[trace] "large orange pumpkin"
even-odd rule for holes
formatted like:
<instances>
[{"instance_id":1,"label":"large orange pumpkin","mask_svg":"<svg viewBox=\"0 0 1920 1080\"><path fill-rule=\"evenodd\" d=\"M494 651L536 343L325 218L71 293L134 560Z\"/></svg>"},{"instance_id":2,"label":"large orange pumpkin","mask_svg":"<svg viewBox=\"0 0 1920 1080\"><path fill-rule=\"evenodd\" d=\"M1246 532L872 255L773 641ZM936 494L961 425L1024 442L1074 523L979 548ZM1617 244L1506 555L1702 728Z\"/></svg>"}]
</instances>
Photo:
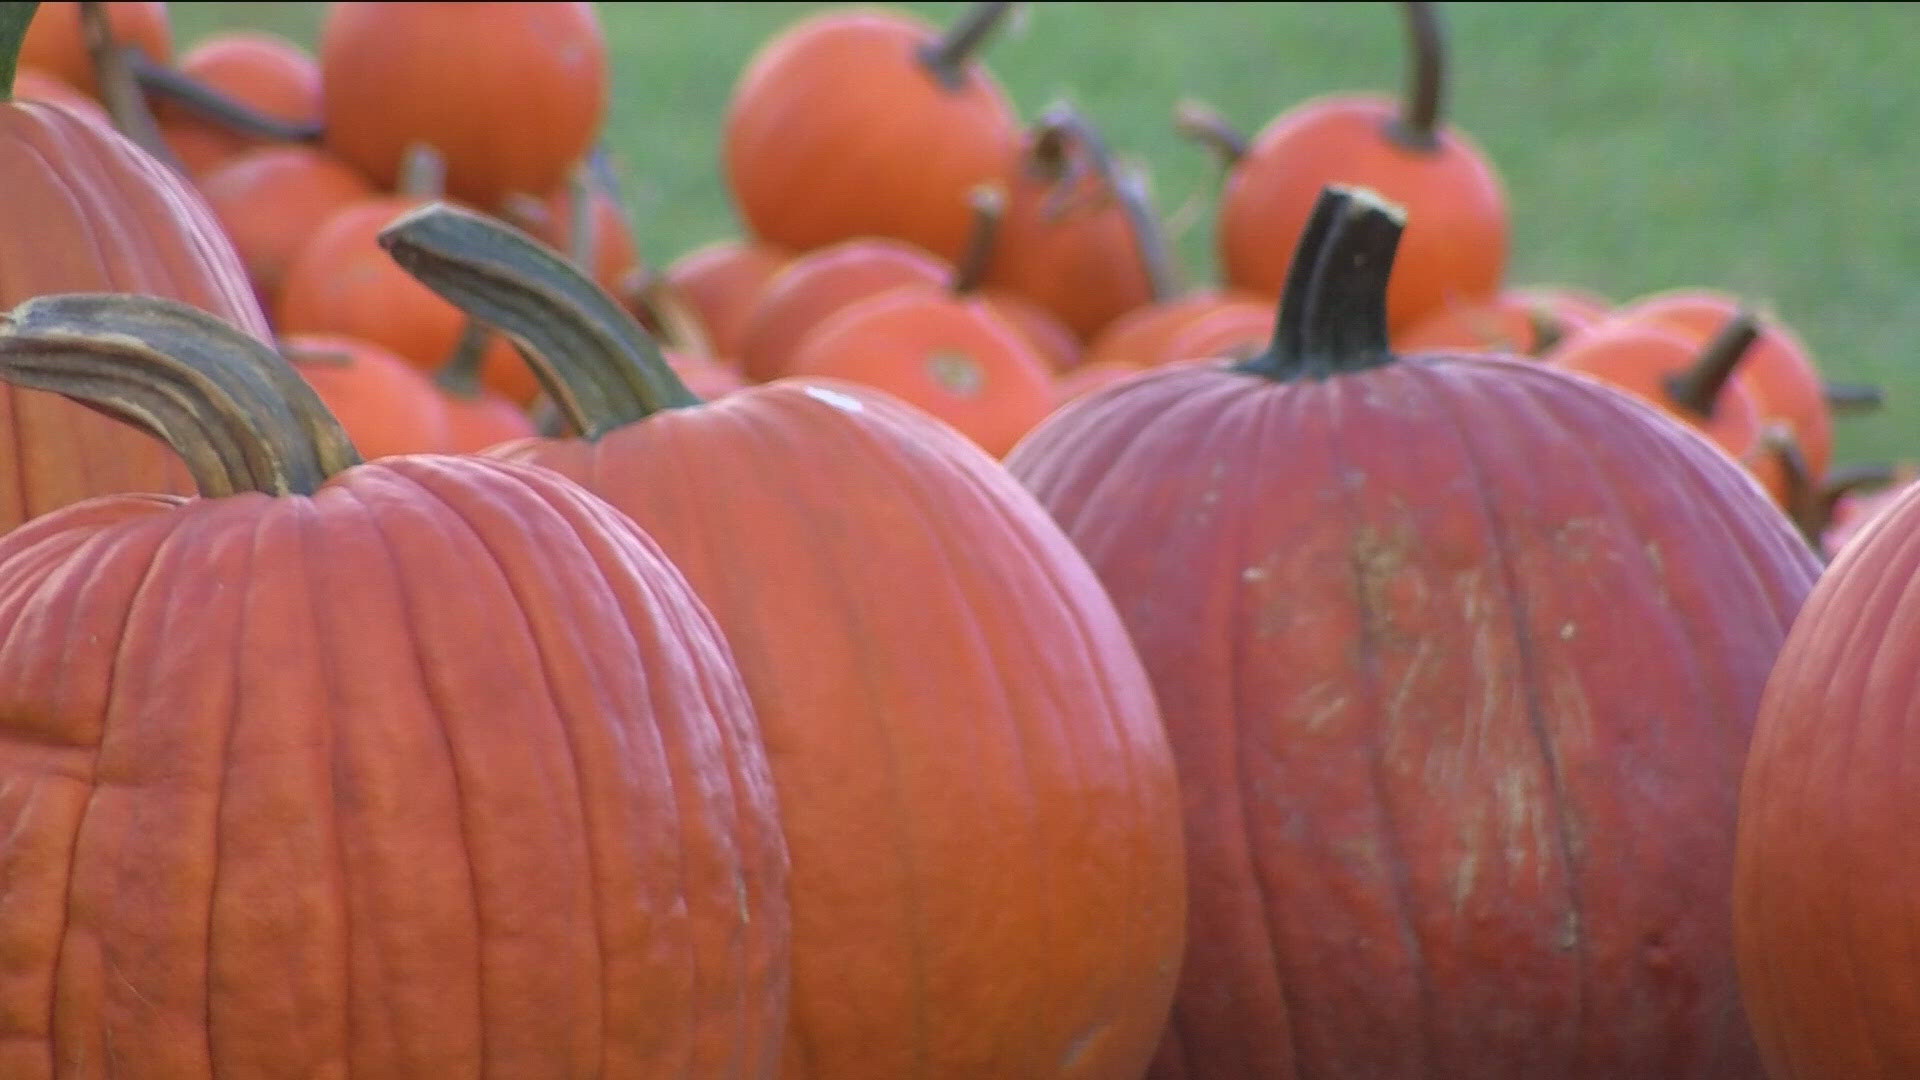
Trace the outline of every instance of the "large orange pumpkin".
<instances>
[{"instance_id":1,"label":"large orange pumpkin","mask_svg":"<svg viewBox=\"0 0 1920 1080\"><path fill-rule=\"evenodd\" d=\"M1303 103L1273 119L1232 164L1220 204L1217 236L1223 274L1230 285L1271 298L1278 295L1288 272L1290 258L1323 185L1342 182L1372 189L1410 209L1409 228L1389 292L1389 328L1403 330L1449 303L1489 299L1501 286L1507 256L1509 225L1504 187L1485 154L1463 133L1442 121L1443 59L1437 5L1410 0L1402 5L1408 15L1413 62L1405 101L1361 93L1326 96Z\"/></svg>"},{"instance_id":2,"label":"large orange pumpkin","mask_svg":"<svg viewBox=\"0 0 1920 1080\"><path fill-rule=\"evenodd\" d=\"M1730 904L1736 788L1762 684L1818 565L1784 519L1726 457L1679 424L1626 395L1534 363L1486 355L1392 353L1384 311L1400 216L1367 195L1331 191L1309 225L1268 352L1236 367L1189 364L1155 370L1065 406L1007 459L1088 557L1120 609L1153 679L1181 775L1189 840L1190 941L1173 1018L1151 1077L1592 1080L1756 1077L1757 1065L1735 987Z\"/></svg>"},{"instance_id":3,"label":"large orange pumpkin","mask_svg":"<svg viewBox=\"0 0 1920 1080\"><path fill-rule=\"evenodd\" d=\"M200 498L131 493L71 505L0 540L0 896L0 1075L272 1076L765 1077L778 1057L788 974L787 865L770 776L740 675L712 618L653 541L605 503L548 471L477 457L415 455L364 464L320 403L267 346L177 302L97 294L44 297L15 309L0 330L0 376L63 392L164 434L194 467Z\"/></svg>"},{"instance_id":4,"label":"large orange pumpkin","mask_svg":"<svg viewBox=\"0 0 1920 1080\"><path fill-rule=\"evenodd\" d=\"M436 288L519 339L583 439L532 441L493 451L573 476L626 512L660 542L718 617L745 675L767 743L792 859L796 976L783 1077L988 1077L1090 1080L1138 1076L1162 1025L1179 947L1183 886L1174 780L1148 688L1109 604L1080 558L1002 469L962 438L884 396L849 383L784 379L701 405L679 385L621 306L535 244L509 245L485 219L442 208L412 215L385 235L393 254Z\"/></svg>"},{"instance_id":5,"label":"large orange pumpkin","mask_svg":"<svg viewBox=\"0 0 1920 1080\"><path fill-rule=\"evenodd\" d=\"M997 82L971 54L1011 4L982 2L943 36L917 17L891 10L863 8L834 9L805 18L767 42L748 64L732 95L725 122L725 168L729 187L747 227L761 240L799 252L858 237L885 237L912 243L950 262L960 258L970 231L969 191L998 179L1020 145L1021 131L1012 105Z\"/></svg>"},{"instance_id":6,"label":"large orange pumpkin","mask_svg":"<svg viewBox=\"0 0 1920 1080\"><path fill-rule=\"evenodd\" d=\"M329 5L320 43L326 147L386 186L397 181L407 149L416 142L432 145L445 157L447 194L492 210L514 193L544 196L564 182L570 169L585 157L601 125L608 99L607 48L593 4L581 2L354 2Z\"/></svg>"},{"instance_id":7,"label":"large orange pumpkin","mask_svg":"<svg viewBox=\"0 0 1920 1080\"><path fill-rule=\"evenodd\" d=\"M184 181L112 129L53 104L0 101L0 305L9 306L45 293L96 290L159 295L193 304L264 340L269 331L234 251L199 196ZM143 433L106 419L57 395L9 386L0 388L0 477L0 533L40 514L86 497L124 491L186 491L188 480L171 451ZM31 5L0 11L0 58L11 59L19 40L17 20L31 15Z\"/></svg>"}]
</instances>

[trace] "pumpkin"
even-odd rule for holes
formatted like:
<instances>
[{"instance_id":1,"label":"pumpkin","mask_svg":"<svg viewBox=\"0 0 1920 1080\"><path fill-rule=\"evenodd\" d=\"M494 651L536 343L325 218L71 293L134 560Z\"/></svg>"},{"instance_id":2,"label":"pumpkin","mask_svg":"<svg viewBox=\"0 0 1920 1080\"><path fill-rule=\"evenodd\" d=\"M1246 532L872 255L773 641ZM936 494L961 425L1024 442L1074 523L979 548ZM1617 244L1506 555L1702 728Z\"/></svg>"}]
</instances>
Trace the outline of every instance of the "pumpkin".
<instances>
[{"instance_id":1,"label":"pumpkin","mask_svg":"<svg viewBox=\"0 0 1920 1080\"><path fill-rule=\"evenodd\" d=\"M298 45L279 36L257 31L235 31L210 35L180 57L177 69L184 78L165 85L176 86L188 81L250 111L293 128L318 128L321 114L320 72L314 58ZM262 139L193 110L177 98L154 93L153 112L161 133L174 155L192 176L201 177L248 149L263 144ZM153 86L151 75L142 83Z\"/></svg>"},{"instance_id":2,"label":"pumpkin","mask_svg":"<svg viewBox=\"0 0 1920 1080\"><path fill-rule=\"evenodd\" d=\"M743 71L727 107L723 139L728 188L748 229L761 241L801 253L859 237L885 237L913 244L947 261L959 259L971 232L967 196L975 187L996 181L1020 144L1021 132L1012 104L993 77L972 56L1012 4L979 3L944 34L903 12L868 8L833 9L804 18L765 43Z\"/></svg>"},{"instance_id":3,"label":"pumpkin","mask_svg":"<svg viewBox=\"0 0 1920 1080\"><path fill-rule=\"evenodd\" d=\"M1220 358L1242 359L1258 353L1272 336L1274 318L1272 304L1246 301L1224 303L1195 319L1168 337L1164 350L1152 363L1161 364L1190 360Z\"/></svg>"},{"instance_id":4,"label":"pumpkin","mask_svg":"<svg viewBox=\"0 0 1920 1080\"><path fill-rule=\"evenodd\" d=\"M531 417L513 401L483 384L482 367L489 346L497 336L476 320L469 319L455 351L431 378L446 420L446 449L453 453L477 453L497 444L538 434Z\"/></svg>"},{"instance_id":5,"label":"pumpkin","mask_svg":"<svg viewBox=\"0 0 1920 1080\"><path fill-rule=\"evenodd\" d=\"M1862 466L1843 474L1837 470L1822 492L1832 495L1823 528L1818 539L1818 549L1830 560L1836 558L1845 546L1882 512L1895 504L1920 477L1920 470L1910 462L1890 469L1876 466ZM1851 482L1856 475L1862 477L1862 483Z\"/></svg>"},{"instance_id":6,"label":"pumpkin","mask_svg":"<svg viewBox=\"0 0 1920 1080\"><path fill-rule=\"evenodd\" d=\"M997 291L986 295L995 313L1020 333L1025 340L1053 372L1067 372L1079 366L1083 357L1083 350L1079 339L1069 327L1047 309L1032 301L1012 293Z\"/></svg>"},{"instance_id":7,"label":"pumpkin","mask_svg":"<svg viewBox=\"0 0 1920 1080\"><path fill-rule=\"evenodd\" d=\"M966 440L885 396L848 383L785 378L702 406L676 382L623 308L558 259L480 217L443 207L425 209L390 227L384 242L421 279L518 339L583 438L523 442L489 451L578 478L654 535L716 615L742 668L768 748L792 861L795 976L783 1077L1138 1077L1163 1021L1180 945L1182 879L1176 790L1150 693L1111 606L1073 548L1005 472Z\"/></svg>"},{"instance_id":8,"label":"pumpkin","mask_svg":"<svg viewBox=\"0 0 1920 1080\"><path fill-rule=\"evenodd\" d=\"M588 169L576 169L573 177L542 199L523 197L513 201L504 218L586 267L598 285L615 292L629 276L645 273L631 228L615 193L595 180Z\"/></svg>"},{"instance_id":9,"label":"pumpkin","mask_svg":"<svg viewBox=\"0 0 1920 1080\"><path fill-rule=\"evenodd\" d=\"M1229 285L1271 298L1278 295L1289 270L1289 259L1324 184L1339 182L1367 187L1408 208L1410 225L1389 293L1389 329L1404 330L1450 303L1489 299L1501 286L1508 251L1509 223L1504 186L1482 150L1466 134L1443 122L1444 56L1437 4L1410 1L1401 5L1407 15L1413 63L1404 101L1368 94L1339 94L1312 99L1276 117L1232 161L1220 202L1217 233L1222 272ZM1187 128L1204 127L1204 118L1188 110Z\"/></svg>"},{"instance_id":10,"label":"pumpkin","mask_svg":"<svg viewBox=\"0 0 1920 1080\"><path fill-rule=\"evenodd\" d=\"M1654 325L1613 319L1561 343L1543 358L1557 369L1579 372L1605 381L1646 400L1705 433L1736 458L1753 452L1761 436L1761 423L1751 395L1734 374L1759 333L1758 323L1752 314L1743 311L1725 324L1704 348L1685 336Z\"/></svg>"},{"instance_id":11,"label":"pumpkin","mask_svg":"<svg viewBox=\"0 0 1920 1080\"><path fill-rule=\"evenodd\" d=\"M761 292L773 278L781 272L793 256L786 250L743 239L729 239L710 242L687 252L670 264L664 274L665 283L702 324L713 350L720 355L736 357L743 356L748 320Z\"/></svg>"},{"instance_id":12,"label":"pumpkin","mask_svg":"<svg viewBox=\"0 0 1920 1080\"><path fill-rule=\"evenodd\" d=\"M1099 390L1126 380L1147 369L1144 365L1122 361L1102 361L1097 363L1083 364L1070 371L1056 375L1053 381L1055 408Z\"/></svg>"},{"instance_id":13,"label":"pumpkin","mask_svg":"<svg viewBox=\"0 0 1920 1080\"><path fill-rule=\"evenodd\" d=\"M1762 684L1818 564L1790 527L1732 462L1684 427L1628 396L1535 363L1484 354L1393 354L1384 311L1402 215L1367 192L1330 188L1306 231L1268 352L1236 365L1180 364L1151 371L1065 406L1006 459L1088 558L1119 608L1153 680L1180 773L1189 851L1189 943L1172 1018L1152 1078L1715 1078L1755 1076L1754 1050L1739 1010L1729 909L1736 785Z\"/></svg>"},{"instance_id":14,"label":"pumpkin","mask_svg":"<svg viewBox=\"0 0 1920 1080\"><path fill-rule=\"evenodd\" d=\"M416 453L468 452L481 448L456 444L449 410L427 375L401 357L373 343L336 334L289 334L278 341L280 351L333 415L359 451L369 459Z\"/></svg>"},{"instance_id":15,"label":"pumpkin","mask_svg":"<svg viewBox=\"0 0 1920 1080\"><path fill-rule=\"evenodd\" d=\"M200 498L123 494L65 507L0 540L0 727L13 751L0 762L0 868L9 916L0 922L1 1075L337 1076L762 1077L778 1056L789 966L786 861L774 793L740 674L714 621L655 543L603 502L548 471L477 457L418 455L364 463L323 407L268 346L178 302L87 294L44 297L15 308L0 330L0 377L69 395L164 435L193 467Z\"/></svg>"},{"instance_id":16,"label":"pumpkin","mask_svg":"<svg viewBox=\"0 0 1920 1080\"><path fill-rule=\"evenodd\" d=\"M97 101L54 76L27 68L20 68L15 72L12 98L16 101L36 101L56 105L104 125L112 126L112 120Z\"/></svg>"},{"instance_id":17,"label":"pumpkin","mask_svg":"<svg viewBox=\"0 0 1920 1080\"><path fill-rule=\"evenodd\" d=\"M1823 477L1831 464L1833 445L1832 412L1824 396L1823 381L1807 347L1779 320L1755 314L1757 335L1740 360L1736 376L1752 397L1761 419L1784 422L1798 443L1815 480ZM1616 315L1622 320L1665 327L1703 344L1746 307L1737 297L1706 290L1680 290L1642 298L1623 307Z\"/></svg>"},{"instance_id":18,"label":"pumpkin","mask_svg":"<svg viewBox=\"0 0 1920 1080\"><path fill-rule=\"evenodd\" d=\"M376 193L361 175L320 149L302 146L268 146L241 153L203 178L199 189L235 247L264 305L273 305L289 267L299 250L332 216L349 205L374 198Z\"/></svg>"},{"instance_id":19,"label":"pumpkin","mask_svg":"<svg viewBox=\"0 0 1920 1080\"><path fill-rule=\"evenodd\" d=\"M24 41L19 47L19 65L48 73L99 101L102 97L92 56L87 44L80 13L83 4L69 0L51 0L39 3ZM133 2L129 0L114 0L101 4L114 39L120 44L137 47L151 60L164 64L172 59L172 33L165 2Z\"/></svg>"},{"instance_id":20,"label":"pumpkin","mask_svg":"<svg viewBox=\"0 0 1920 1080\"><path fill-rule=\"evenodd\" d=\"M857 302L903 286L922 285L944 289L954 273L949 264L906 242L881 238L860 238L833 244L797 258L766 283L746 320L740 357L743 372L751 381L766 382L790 373L795 356L809 335L823 322Z\"/></svg>"},{"instance_id":21,"label":"pumpkin","mask_svg":"<svg viewBox=\"0 0 1920 1080\"><path fill-rule=\"evenodd\" d=\"M1611 305L1579 290L1540 288L1532 289L1507 289L1482 302L1450 303L1394 337L1393 346L1400 352L1458 351L1491 352L1538 358L1549 352L1563 340L1598 323L1607 317Z\"/></svg>"},{"instance_id":22,"label":"pumpkin","mask_svg":"<svg viewBox=\"0 0 1920 1080\"><path fill-rule=\"evenodd\" d=\"M446 160L446 191L451 196L491 210L514 192L541 196L556 189L592 146L608 104L607 46L593 4L581 2L360 2L330 5L320 32L325 146L385 187L397 183L408 147L418 142L434 146Z\"/></svg>"},{"instance_id":23,"label":"pumpkin","mask_svg":"<svg viewBox=\"0 0 1920 1080\"><path fill-rule=\"evenodd\" d=\"M1112 323L1089 343L1084 353L1084 363L1121 362L1151 366L1165 361L1170 355L1169 344L1172 338L1193 322L1240 301L1261 302L1254 294L1201 290L1160 300L1133 310Z\"/></svg>"},{"instance_id":24,"label":"pumpkin","mask_svg":"<svg viewBox=\"0 0 1920 1080\"><path fill-rule=\"evenodd\" d=\"M1916 549L1911 540L1920 506L1920 490L1908 483L1841 547L1796 621L1766 686L1742 788L1733 900L1739 969L1746 1006L1769 1075L1777 1080L1894 1080L1920 1072L1920 1009L1913 996L1914 970L1909 938L1915 892L1912 824L1920 812L1908 764L1914 759L1912 666Z\"/></svg>"},{"instance_id":25,"label":"pumpkin","mask_svg":"<svg viewBox=\"0 0 1920 1080\"><path fill-rule=\"evenodd\" d=\"M1030 300L1055 315L1080 338L1090 338L1120 315L1171 293L1168 255L1144 187L1137 177L1123 179L1110 158L1099 131L1069 106L1056 106L1030 131L1018 157L1005 171L1006 207L984 279L985 288Z\"/></svg>"},{"instance_id":26,"label":"pumpkin","mask_svg":"<svg viewBox=\"0 0 1920 1080\"><path fill-rule=\"evenodd\" d=\"M195 305L262 339L269 331L234 251L202 201L181 179L111 128L56 105L6 101L8 82L0 75L0 280L0 309L46 293L103 290L160 295ZM0 533L60 506L92 496L127 491L186 491L190 479L164 444L51 393L0 386L0 456L10 463L0 471ZM0 73L12 62L33 5L0 7Z\"/></svg>"}]
</instances>

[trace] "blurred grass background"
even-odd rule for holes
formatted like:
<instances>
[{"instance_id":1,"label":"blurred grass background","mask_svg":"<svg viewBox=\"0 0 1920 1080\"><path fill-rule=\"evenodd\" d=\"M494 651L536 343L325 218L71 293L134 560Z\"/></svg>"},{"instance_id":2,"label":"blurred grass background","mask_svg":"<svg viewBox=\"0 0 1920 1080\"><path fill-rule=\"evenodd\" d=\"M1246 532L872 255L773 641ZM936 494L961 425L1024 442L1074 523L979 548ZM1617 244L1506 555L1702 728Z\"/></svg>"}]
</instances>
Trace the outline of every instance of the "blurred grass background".
<instances>
[{"instance_id":1,"label":"blurred grass background","mask_svg":"<svg viewBox=\"0 0 1920 1080\"><path fill-rule=\"evenodd\" d=\"M1889 408L1839 425L1843 458L1920 458L1920 83L1920 6L1906 3L1458 3L1441 5L1451 52L1448 115L1485 148L1506 180L1514 214L1513 282L1580 284L1618 300L1682 285L1722 288L1768 303L1811 344L1829 374L1883 384ZM984 56L1026 115L1068 98L1100 124L1115 148L1151 167L1159 209L1189 222L1177 238L1188 281L1213 280L1212 206L1220 171L1206 153L1172 135L1169 112L1180 97L1201 97L1251 133L1276 113L1316 93L1400 89L1405 47L1398 7L1392 3L1153 4L1033 3ZM701 242L736 231L719 163L721 122L734 79L758 45L788 22L825 5L806 3L600 3L613 59L613 102L607 129L644 253L657 266ZM173 3L178 48L216 29L265 28L313 45L324 3ZM964 3L898 4L945 23Z\"/></svg>"}]
</instances>

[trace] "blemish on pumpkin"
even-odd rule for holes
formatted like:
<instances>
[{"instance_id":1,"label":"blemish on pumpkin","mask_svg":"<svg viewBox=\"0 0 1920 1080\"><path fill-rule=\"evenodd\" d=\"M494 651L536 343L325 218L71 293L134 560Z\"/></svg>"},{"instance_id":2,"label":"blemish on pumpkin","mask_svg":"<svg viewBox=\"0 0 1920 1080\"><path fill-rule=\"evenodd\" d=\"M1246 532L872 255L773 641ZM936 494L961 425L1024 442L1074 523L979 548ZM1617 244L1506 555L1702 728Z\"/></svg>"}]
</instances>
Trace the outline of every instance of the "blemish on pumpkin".
<instances>
[{"instance_id":1,"label":"blemish on pumpkin","mask_svg":"<svg viewBox=\"0 0 1920 1080\"><path fill-rule=\"evenodd\" d=\"M1256 566L1243 569L1240 576L1243 581L1250 583L1256 583L1264 580L1268 576L1266 568Z\"/></svg>"},{"instance_id":2,"label":"blemish on pumpkin","mask_svg":"<svg viewBox=\"0 0 1920 1080\"><path fill-rule=\"evenodd\" d=\"M1576 627L1574 623L1570 621L1565 623L1560 627L1559 636L1562 640L1570 640L1576 635Z\"/></svg>"},{"instance_id":3,"label":"blemish on pumpkin","mask_svg":"<svg viewBox=\"0 0 1920 1080\"><path fill-rule=\"evenodd\" d=\"M957 396L969 398L977 396L984 385L984 375L978 363L966 353L950 350L942 350L930 354L925 362L928 375L943 389Z\"/></svg>"}]
</instances>

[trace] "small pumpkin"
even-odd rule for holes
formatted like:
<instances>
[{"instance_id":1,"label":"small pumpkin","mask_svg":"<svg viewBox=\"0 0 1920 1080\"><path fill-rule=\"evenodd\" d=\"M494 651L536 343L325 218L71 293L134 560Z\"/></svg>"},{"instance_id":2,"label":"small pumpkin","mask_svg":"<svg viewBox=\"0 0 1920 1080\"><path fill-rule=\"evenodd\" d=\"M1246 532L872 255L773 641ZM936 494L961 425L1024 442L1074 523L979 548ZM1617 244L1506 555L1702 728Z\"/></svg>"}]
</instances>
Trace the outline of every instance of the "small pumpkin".
<instances>
[{"instance_id":1,"label":"small pumpkin","mask_svg":"<svg viewBox=\"0 0 1920 1080\"><path fill-rule=\"evenodd\" d=\"M373 343L336 334L295 334L279 339L280 352L318 396L365 458L374 459L403 454L465 452L476 448L455 445L449 412L431 380L419 369L396 354Z\"/></svg>"},{"instance_id":2,"label":"small pumpkin","mask_svg":"<svg viewBox=\"0 0 1920 1080\"><path fill-rule=\"evenodd\" d=\"M257 31L231 31L208 36L180 57L177 67L181 76L252 112L292 127L319 127L321 112L320 70L314 58L298 45L278 35ZM165 95L153 94L153 113L163 138L189 174L200 178L247 150L265 144L265 140L202 114Z\"/></svg>"},{"instance_id":3,"label":"small pumpkin","mask_svg":"<svg viewBox=\"0 0 1920 1080\"><path fill-rule=\"evenodd\" d=\"M1254 294L1204 289L1175 296L1137 308L1116 320L1089 343L1084 354L1085 363L1117 362L1142 364L1149 366L1164 362L1171 357L1170 342L1184 327L1229 305L1242 302L1261 303Z\"/></svg>"},{"instance_id":4,"label":"small pumpkin","mask_svg":"<svg viewBox=\"0 0 1920 1080\"><path fill-rule=\"evenodd\" d=\"M748 230L765 242L801 253L860 237L889 238L915 245L948 262L959 259L970 235L969 191L998 180L1020 144L1021 130L1010 99L973 54L1013 5L993 2L976 4L944 34L905 12L872 8L836 9L803 18L764 44L742 73L727 107L723 139L728 187Z\"/></svg>"},{"instance_id":5,"label":"small pumpkin","mask_svg":"<svg viewBox=\"0 0 1920 1080\"><path fill-rule=\"evenodd\" d=\"M794 257L786 250L744 239L716 240L687 252L670 264L663 275L667 287L690 309L703 326L715 354L733 357L743 356L748 322L762 291Z\"/></svg>"},{"instance_id":6,"label":"small pumpkin","mask_svg":"<svg viewBox=\"0 0 1920 1080\"><path fill-rule=\"evenodd\" d=\"M1610 304L1581 290L1549 288L1505 289L1488 300L1450 303L1394 337L1395 349L1405 352L1448 351L1480 351L1538 358L1548 353L1563 340L1594 325L1609 316Z\"/></svg>"},{"instance_id":7,"label":"small pumpkin","mask_svg":"<svg viewBox=\"0 0 1920 1080\"><path fill-rule=\"evenodd\" d=\"M491 211L516 192L543 197L564 183L570 170L586 156L601 126L608 100L607 48L593 4L581 2L360 2L329 5L319 34L326 147L386 188L397 184L408 148L421 142L435 147L446 160L446 193Z\"/></svg>"},{"instance_id":8,"label":"small pumpkin","mask_svg":"<svg viewBox=\"0 0 1920 1080\"><path fill-rule=\"evenodd\" d=\"M16 1019L0 1046L0 1076L43 1077L74 1070L175 1076L472 1076L654 1078L680 1073L743 1080L770 1075L780 1050L790 960L787 860L770 773L741 677L715 621L653 541L604 502L548 470L474 456L412 455L364 463L327 410L269 346L177 301L89 294L38 297L0 320L0 378L70 396L167 438L193 469L199 498L132 493L76 503L0 538L0 738L16 750L0 757L0 873L9 914L0 923L0 1008Z\"/></svg>"},{"instance_id":9,"label":"small pumpkin","mask_svg":"<svg viewBox=\"0 0 1920 1080\"><path fill-rule=\"evenodd\" d=\"M1689 338L1656 325L1613 319L1561 343L1543 358L1546 363L1559 369L1584 373L1634 394L1707 434L1728 453L1738 458L1753 452L1760 441L1762 422L1750 393L1734 376L1760 329L1753 313L1741 310L1703 347Z\"/></svg>"},{"instance_id":10,"label":"small pumpkin","mask_svg":"<svg viewBox=\"0 0 1920 1080\"><path fill-rule=\"evenodd\" d=\"M204 177L199 186L213 212L232 241L264 306L273 307L289 268L298 252L334 214L350 205L374 198L376 193L359 173L320 149L303 146L267 146L239 154Z\"/></svg>"},{"instance_id":11,"label":"small pumpkin","mask_svg":"<svg viewBox=\"0 0 1920 1080\"><path fill-rule=\"evenodd\" d=\"M1502 283L1509 246L1509 218L1504 187L1486 155L1467 135L1441 120L1446 71L1438 5L1410 0L1402 5L1409 31L1412 59L1407 95L1400 101L1372 94L1339 94L1312 99L1276 117L1239 153L1234 140L1214 140L1229 149L1230 166L1219 209L1217 235L1222 271L1228 284L1270 298L1278 296L1289 271L1289 261L1324 184L1339 183L1367 187L1408 208L1410 224L1389 293L1389 328L1402 331L1451 303L1492 298ZM1187 129L1210 127L1207 117L1189 108L1185 117Z\"/></svg>"},{"instance_id":12,"label":"small pumpkin","mask_svg":"<svg viewBox=\"0 0 1920 1080\"><path fill-rule=\"evenodd\" d=\"M906 242L882 238L860 238L835 243L795 259L766 282L745 321L740 359L744 374L752 381L765 382L791 373L794 358L811 333L823 322L859 301L907 285L922 285L944 289L954 271L948 263Z\"/></svg>"}]
</instances>

